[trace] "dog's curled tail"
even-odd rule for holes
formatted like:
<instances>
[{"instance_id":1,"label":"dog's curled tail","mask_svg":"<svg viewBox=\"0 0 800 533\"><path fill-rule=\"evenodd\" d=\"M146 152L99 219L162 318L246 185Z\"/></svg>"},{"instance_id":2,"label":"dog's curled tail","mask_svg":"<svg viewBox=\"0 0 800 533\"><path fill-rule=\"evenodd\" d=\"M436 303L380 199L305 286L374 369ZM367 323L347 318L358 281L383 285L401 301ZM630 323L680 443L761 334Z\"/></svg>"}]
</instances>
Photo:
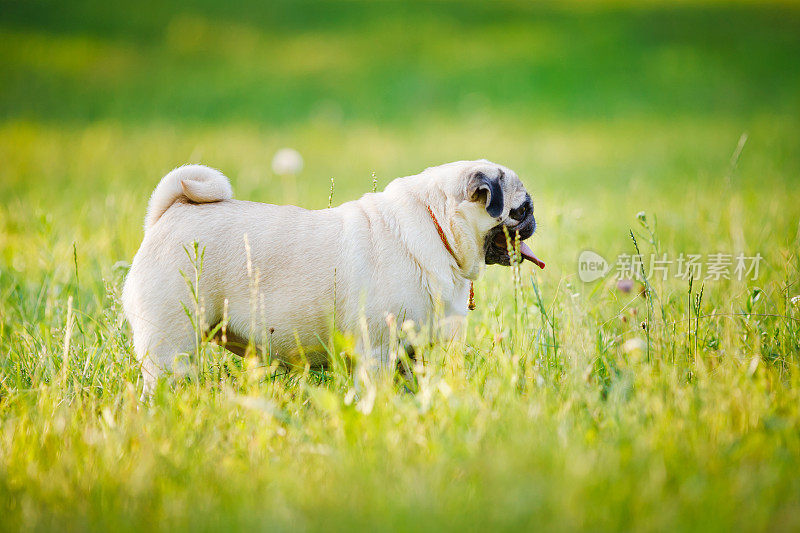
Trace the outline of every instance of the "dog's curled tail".
<instances>
[{"instance_id":1,"label":"dog's curled tail","mask_svg":"<svg viewBox=\"0 0 800 533\"><path fill-rule=\"evenodd\" d=\"M233 193L228 179L218 170L202 165L185 165L176 168L163 177L153 192L149 202L145 222L145 231L153 226L175 201L183 197L195 203L209 203L221 201L233 198Z\"/></svg>"}]
</instances>

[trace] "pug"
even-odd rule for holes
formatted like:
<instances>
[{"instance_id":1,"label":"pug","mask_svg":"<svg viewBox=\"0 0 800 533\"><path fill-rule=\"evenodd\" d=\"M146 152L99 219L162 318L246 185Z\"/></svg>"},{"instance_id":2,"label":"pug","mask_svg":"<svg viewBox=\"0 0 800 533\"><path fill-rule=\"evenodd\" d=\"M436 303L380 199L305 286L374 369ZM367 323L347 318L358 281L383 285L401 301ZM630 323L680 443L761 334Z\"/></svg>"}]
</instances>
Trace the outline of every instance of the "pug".
<instances>
[{"instance_id":1,"label":"pug","mask_svg":"<svg viewBox=\"0 0 800 533\"><path fill-rule=\"evenodd\" d=\"M463 337L463 322L471 302L472 284L489 264L510 266L513 255L545 267L523 241L517 252L510 254L505 233L522 241L534 234L536 227L532 198L512 169L485 160L452 162L393 180L382 192L370 193L334 208L319 210L235 200L228 180L220 171L201 165L185 165L171 171L161 180L150 198L144 225L144 237L125 281L122 298L125 315L132 328L134 348L142 369L146 397L163 371L184 372L203 335L214 334L219 343L235 353L243 354L248 345L257 347L283 363L326 364L330 336L337 330L357 339L355 350L371 368L392 368L396 337L390 328L408 320L419 326L426 325L438 341L449 342Z\"/></svg>"}]
</instances>

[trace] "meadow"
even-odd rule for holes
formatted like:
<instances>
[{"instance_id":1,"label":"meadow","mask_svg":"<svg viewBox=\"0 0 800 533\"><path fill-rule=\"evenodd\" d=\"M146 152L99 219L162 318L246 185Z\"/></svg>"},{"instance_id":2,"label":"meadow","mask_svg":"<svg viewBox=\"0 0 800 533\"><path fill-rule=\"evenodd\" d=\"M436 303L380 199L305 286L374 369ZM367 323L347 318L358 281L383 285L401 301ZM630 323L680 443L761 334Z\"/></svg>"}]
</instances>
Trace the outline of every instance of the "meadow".
<instances>
[{"instance_id":1,"label":"meadow","mask_svg":"<svg viewBox=\"0 0 800 533\"><path fill-rule=\"evenodd\" d=\"M800 6L790 2L273 2L152 2L123 10L109 2L1 2L0 10L0 530L580 530L797 531L800 524ZM325 208L333 177L335 205L401 177L446 161L486 157L515 169L533 195L539 228L530 242L547 269L490 267L475 286L477 309L469 314L466 346L428 349L413 385L386 379L368 407L352 397L353 381L342 369L283 372L257 356L240 359L210 345L202 347L210 362L193 379L160 385L151 405L140 404L141 380L119 301L124 274L140 242L147 197L163 175L179 164L202 161L230 177L237 198ZM276 176L270 168L274 152L288 146L300 151L306 164L298 176ZM578 258L587 249L607 259L611 271L602 279L582 282ZM704 270L691 280L677 272L679 257L700 254ZM735 275L737 255L761 258L758 271ZM714 253L728 257L727 277L708 270ZM625 274L616 268L638 249L645 261ZM670 270L664 277L654 260L667 258Z\"/></svg>"}]
</instances>

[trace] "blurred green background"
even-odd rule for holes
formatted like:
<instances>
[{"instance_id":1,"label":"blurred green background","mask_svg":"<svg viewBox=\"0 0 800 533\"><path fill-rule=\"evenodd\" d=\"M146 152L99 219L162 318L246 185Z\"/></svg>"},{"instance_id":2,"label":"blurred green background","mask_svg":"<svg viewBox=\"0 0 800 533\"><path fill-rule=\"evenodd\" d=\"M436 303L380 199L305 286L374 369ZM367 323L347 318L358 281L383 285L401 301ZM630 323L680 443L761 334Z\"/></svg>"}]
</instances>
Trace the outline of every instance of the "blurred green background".
<instances>
[{"instance_id":1,"label":"blurred green background","mask_svg":"<svg viewBox=\"0 0 800 533\"><path fill-rule=\"evenodd\" d=\"M791 5L666 2L369 2L235 1L227 2L143 2L123 9L110 2L2 2L3 96L0 109L5 117L83 124L108 118L126 123L175 122L194 124L240 122L273 127L317 121L413 125L432 116L455 121L478 115L501 113L521 119L604 120L637 117L708 117L748 119L759 113L798 114L800 16Z\"/></svg>"},{"instance_id":2,"label":"blurred green background","mask_svg":"<svg viewBox=\"0 0 800 533\"><path fill-rule=\"evenodd\" d=\"M377 525L406 529L797 530L800 523L800 328L800 5L794 2L582 1L558 2L250 2L0 1L0 529L167 529L363 529ZM334 204L349 200L391 180L449 160L486 157L515 169L533 195L539 228L530 244L548 266L541 273L524 264L518 296L509 268L491 267L475 285L478 308L469 315L468 346L457 358L432 355L424 394L401 394L388 383L368 417L343 401L351 384L340 376L321 382L299 376L266 379L253 361L227 360L228 377L164 387L150 410L138 404L139 372L118 303L123 274L139 244L147 199L160 178L180 163L203 162L229 175L237 198L324 208L335 177ZM591 248L612 261L615 253L635 253L628 231L638 231L643 254L654 252L635 216L642 210L656 227L660 253L759 253L765 258L759 279L708 281L695 311L687 307L687 281L673 278L655 284L655 302L618 290L612 280L583 285L576 277L578 253ZM271 158L282 146L299 150L306 164L297 177L275 176ZM652 354L642 355L644 318L652 319Z\"/></svg>"}]
</instances>

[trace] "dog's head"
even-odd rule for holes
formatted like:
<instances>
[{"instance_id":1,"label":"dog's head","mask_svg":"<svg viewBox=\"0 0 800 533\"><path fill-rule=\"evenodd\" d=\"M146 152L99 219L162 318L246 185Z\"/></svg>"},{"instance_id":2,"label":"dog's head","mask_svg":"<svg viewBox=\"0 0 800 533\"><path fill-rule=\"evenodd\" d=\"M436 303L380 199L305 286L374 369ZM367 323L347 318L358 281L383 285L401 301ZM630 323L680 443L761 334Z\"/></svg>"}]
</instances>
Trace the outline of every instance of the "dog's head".
<instances>
[{"instance_id":1,"label":"dog's head","mask_svg":"<svg viewBox=\"0 0 800 533\"><path fill-rule=\"evenodd\" d=\"M535 232L536 228L532 198L515 172L508 168L485 160L473 161L462 161L436 167L437 173L442 178L445 191L450 200L457 202L451 216L457 244L464 254L479 255L476 259L486 264L497 264L507 266L511 265L504 226L512 242L518 233L520 241L527 239ZM525 243L521 242L519 254L544 269L544 263L537 258Z\"/></svg>"}]
</instances>

